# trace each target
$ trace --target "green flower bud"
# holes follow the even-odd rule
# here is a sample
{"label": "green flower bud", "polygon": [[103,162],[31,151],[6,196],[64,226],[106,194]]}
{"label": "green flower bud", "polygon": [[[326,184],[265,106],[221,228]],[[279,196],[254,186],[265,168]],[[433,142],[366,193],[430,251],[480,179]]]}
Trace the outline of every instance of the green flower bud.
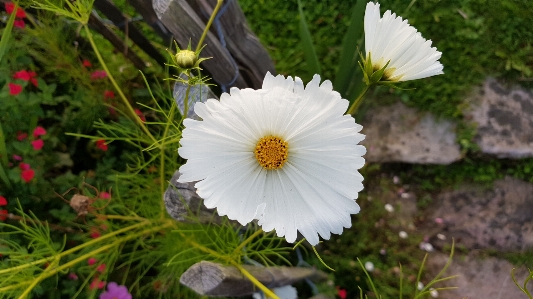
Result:
{"label": "green flower bud", "polygon": [[189,69],[195,66],[196,63],[198,59],[194,51],[188,50],[180,50],[175,56],[177,65],[182,68],[185,69]]}

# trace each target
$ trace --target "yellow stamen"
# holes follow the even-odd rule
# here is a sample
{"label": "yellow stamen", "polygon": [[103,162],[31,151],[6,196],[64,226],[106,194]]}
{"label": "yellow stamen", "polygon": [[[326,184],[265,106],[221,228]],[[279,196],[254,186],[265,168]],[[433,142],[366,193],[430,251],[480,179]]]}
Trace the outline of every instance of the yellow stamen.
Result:
{"label": "yellow stamen", "polygon": [[272,170],[281,168],[287,160],[288,154],[288,143],[278,137],[272,136],[267,136],[260,139],[256,145],[254,152],[257,160],[260,165],[264,168],[268,170]]}

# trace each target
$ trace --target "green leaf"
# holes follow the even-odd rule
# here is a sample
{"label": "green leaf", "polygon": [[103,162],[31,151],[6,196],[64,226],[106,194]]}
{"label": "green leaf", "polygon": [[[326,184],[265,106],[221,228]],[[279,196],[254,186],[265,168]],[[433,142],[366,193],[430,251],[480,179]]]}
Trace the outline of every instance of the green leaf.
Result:
{"label": "green leaf", "polygon": [[344,97],[348,95],[348,90],[355,77],[361,78],[360,74],[361,69],[357,68],[358,47],[361,47],[363,43],[363,38],[364,23],[363,21],[366,1],[362,0],[357,0],[353,10],[348,29],[344,37],[341,52],[341,56],[337,73],[336,72],[334,85],[336,90]]}
{"label": "green leaf", "polygon": [[306,60],[308,67],[308,71],[312,74],[321,74],[321,70],[317,55],[312,40],[303,11],[302,5],[300,0],[298,0],[298,7],[300,18],[300,33],[303,50]]}
{"label": "green leaf", "polygon": [[0,42],[0,60],[1,62],[3,57],[7,51],[9,44],[8,44],[10,39],[15,19],[17,13],[13,12],[10,17],[2,33],[2,36]]}

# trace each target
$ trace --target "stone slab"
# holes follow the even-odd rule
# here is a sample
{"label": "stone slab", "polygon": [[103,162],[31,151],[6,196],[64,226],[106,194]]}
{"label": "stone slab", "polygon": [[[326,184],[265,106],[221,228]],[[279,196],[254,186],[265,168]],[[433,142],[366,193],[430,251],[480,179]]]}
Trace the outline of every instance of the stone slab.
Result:
{"label": "stone slab", "polygon": [[370,109],[366,114],[362,123],[363,127],[362,133],[367,136],[362,143],[367,149],[367,154],[363,157],[370,162],[400,162],[430,164],[449,164],[461,159],[460,146],[456,143],[455,124],[447,120],[438,120],[432,115],[428,113],[422,113],[399,102],[394,105]]}
{"label": "stone slab", "polygon": [[494,79],[488,78],[475,96],[470,99],[470,107],[469,111],[465,113],[466,117],[477,124],[477,134],[475,141],[479,146],[483,153],[491,154],[501,158],[518,158],[533,157],[533,92],[520,88],[509,88],[505,87]]}
{"label": "stone slab", "polygon": [[[456,240],[457,244],[469,249],[493,249],[501,251],[519,251],[533,248],[533,184],[516,179],[508,177],[495,182],[493,187],[488,189],[481,186],[464,186],[454,191],[445,192],[438,195],[432,205],[427,222],[424,226],[424,230],[431,230],[428,235],[432,244],[440,248],[445,241],[439,240],[436,236],[443,233],[449,241],[452,236]],[[440,224],[435,223],[435,218],[441,218]]]}
{"label": "stone slab", "polygon": [[[459,287],[456,289],[439,291],[438,299],[456,299],[460,298],[471,299],[514,299],[527,298],[527,296],[519,290],[512,280],[510,272],[515,267],[515,276],[521,287],[528,274],[528,272],[525,266],[514,266],[508,261],[492,257],[486,258],[481,258],[471,255],[456,255],[453,259],[451,265],[443,276],[459,275],[454,279],[436,284],[434,288],[441,287]],[[444,266],[448,259],[448,255],[441,253],[431,253],[428,258],[426,280],[422,282],[427,284],[431,279],[437,275]],[[533,284],[529,283],[528,291],[533,292]]]}

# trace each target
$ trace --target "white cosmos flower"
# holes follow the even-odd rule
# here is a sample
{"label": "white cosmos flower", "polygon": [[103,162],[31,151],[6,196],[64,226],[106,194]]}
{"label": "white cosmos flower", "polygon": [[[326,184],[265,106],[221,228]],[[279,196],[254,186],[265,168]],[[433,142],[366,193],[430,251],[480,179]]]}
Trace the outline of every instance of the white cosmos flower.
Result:
{"label": "white cosmos flower", "polygon": [[315,75],[305,88],[300,78],[276,76],[267,73],[261,90],[231,88],[230,94],[223,93],[219,101],[210,98],[206,103],[196,103],[194,110],[203,121],[185,119],[179,154],[188,161],[180,168],[181,176],[179,182],[199,181],[194,185],[207,208],[217,208],[219,215],[226,215],[244,225],[257,218],[264,231],[276,230],[278,237],[285,236],[288,242],[295,242],[299,230],[312,246],[319,243],[318,233],[323,239],[329,239],[331,233],[341,234],[343,229],[351,226],[351,214],[357,214],[360,209],[355,200],[363,187],[363,178],[358,171],[364,164],[365,147],[357,144],[365,138],[359,132],[362,128],[350,115],[344,115],[348,107],[348,102],[332,89],[332,84],[328,79],[319,85],[321,76]]}
{"label": "white cosmos flower", "polygon": [[438,51],[435,47],[431,47],[432,41],[424,39],[421,35],[415,28],[408,24],[408,21],[398,17],[389,10],[387,10],[381,19],[380,16],[379,3],[369,2],[366,7],[364,21],[365,39],[366,59],[370,58],[375,71],[383,68],[389,60],[390,62],[385,71],[383,80],[392,81],[404,81],[413,80],[443,74],[443,67],[439,60],[442,53]]}

